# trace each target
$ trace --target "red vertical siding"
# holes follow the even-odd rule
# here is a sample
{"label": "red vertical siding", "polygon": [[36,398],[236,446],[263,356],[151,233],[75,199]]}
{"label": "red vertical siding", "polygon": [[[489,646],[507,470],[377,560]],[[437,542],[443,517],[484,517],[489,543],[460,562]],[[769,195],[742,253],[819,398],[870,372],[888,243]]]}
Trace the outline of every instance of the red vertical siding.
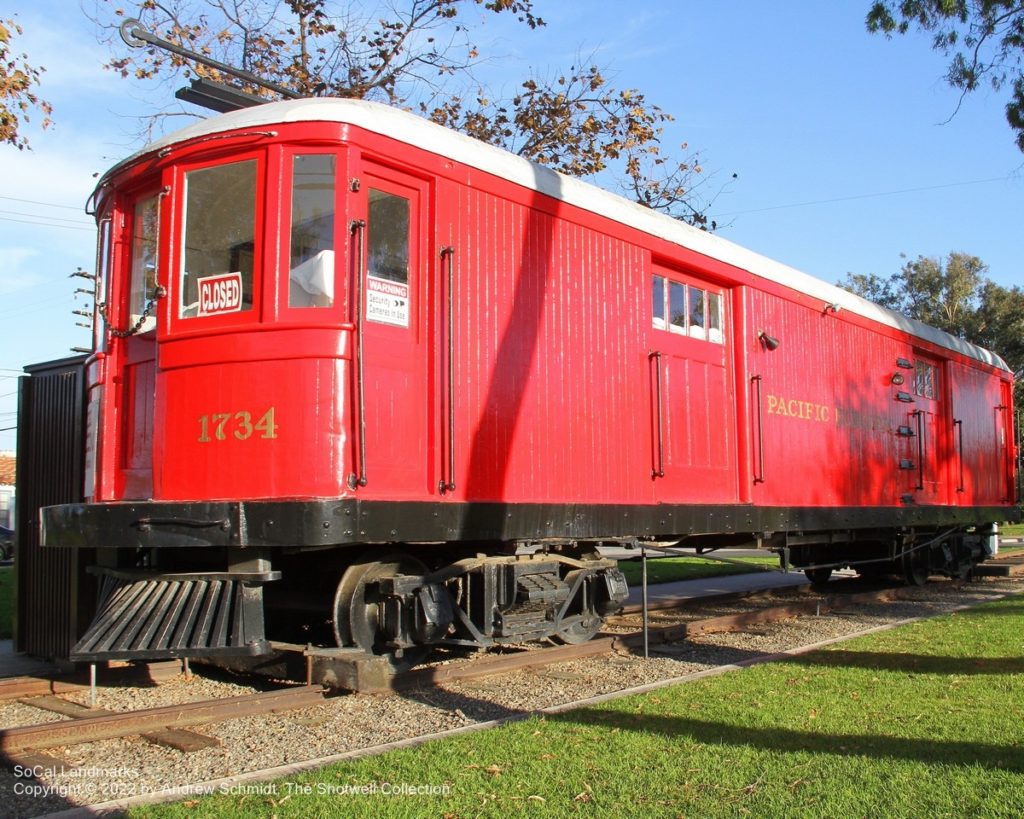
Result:
{"label": "red vertical siding", "polygon": [[650,453],[645,427],[635,411],[636,396],[645,394],[646,359],[638,326],[643,310],[645,253],[627,243],[474,188],[460,187],[454,232],[460,255],[457,285],[458,429],[464,434],[458,482],[467,500],[578,501],[601,502],[626,497],[634,501],[650,498],[650,482],[642,479]]}
{"label": "red vertical siding", "polygon": [[960,444],[960,428],[952,427],[953,445],[950,455],[950,465],[956,490],[956,501],[962,505],[993,505],[1007,501],[1003,422],[1002,397],[998,380],[958,363],[953,363],[950,368],[952,379],[953,418],[962,429],[962,451]]}
{"label": "red vertical siding", "polygon": [[[770,505],[895,505],[900,503],[900,444],[895,432],[913,406],[898,401],[892,379],[898,357],[906,354],[905,347],[883,334],[862,327],[831,312],[821,311],[761,292],[752,291],[749,319],[749,364],[752,375],[761,375],[765,480],[754,487],[754,501]],[[780,341],[778,348],[770,351],[756,337],[761,330]]]}

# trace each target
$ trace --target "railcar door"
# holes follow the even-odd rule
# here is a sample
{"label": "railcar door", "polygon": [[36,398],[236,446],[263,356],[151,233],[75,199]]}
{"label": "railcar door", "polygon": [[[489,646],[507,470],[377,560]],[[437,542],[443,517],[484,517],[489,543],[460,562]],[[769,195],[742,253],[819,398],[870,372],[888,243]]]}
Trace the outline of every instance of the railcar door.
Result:
{"label": "railcar door", "polygon": [[1012,430],[1009,426],[1010,385],[977,368],[955,363],[951,365],[952,395],[952,429],[951,480],[955,494],[954,502],[963,505],[995,505],[1013,500],[1012,473]]}
{"label": "railcar door", "polygon": [[126,499],[149,498],[153,492],[153,427],[156,378],[156,357],[158,244],[161,198],[158,192],[148,192],[134,198],[125,209],[127,240],[122,246],[128,251],[127,258],[122,258],[121,272],[128,280],[126,309],[122,310],[117,343],[120,343],[121,423],[122,433],[119,452],[120,482],[118,497]]}
{"label": "railcar door", "polygon": [[654,264],[652,281],[651,374],[652,390],[652,468],[658,500],[667,503],[721,503],[737,501],[735,402],[731,394],[728,292],[722,288],[670,268]]}
{"label": "railcar door", "polygon": [[904,494],[912,495],[916,504],[939,504],[947,502],[948,492],[943,453],[948,450],[948,437],[945,422],[943,368],[940,362],[917,354],[915,358],[912,389],[900,388],[905,392],[909,392],[912,402],[908,406],[908,424],[913,434],[911,451],[901,464],[904,468]]}
{"label": "railcar door", "polygon": [[[423,247],[426,236],[427,185],[422,181],[383,166],[364,161],[360,174],[360,198],[365,225],[355,227],[354,240],[362,242],[363,256],[357,267],[361,292],[363,364],[362,419],[356,406],[356,424],[365,424],[363,431],[355,430],[356,483],[365,476],[366,496],[396,498],[422,497],[427,488],[428,455],[427,438],[430,405],[427,400],[426,379],[428,313],[424,296],[426,282],[423,267],[428,256]],[[360,387],[355,392],[358,405]]]}
{"label": "railcar door", "polygon": [[1020,500],[1016,495],[1016,488],[1014,480],[1014,464],[1015,452],[1014,427],[1011,412],[1013,388],[1010,381],[1000,381],[1000,403],[997,409],[997,429],[998,445],[1001,451],[1003,483],[1003,502],[1009,503]]}

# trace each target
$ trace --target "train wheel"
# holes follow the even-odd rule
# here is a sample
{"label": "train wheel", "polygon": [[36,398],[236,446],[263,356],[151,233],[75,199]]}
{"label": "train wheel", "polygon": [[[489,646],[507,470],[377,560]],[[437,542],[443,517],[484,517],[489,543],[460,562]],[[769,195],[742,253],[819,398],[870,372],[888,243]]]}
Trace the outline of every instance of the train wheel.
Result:
{"label": "train wheel", "polygon": [[813,586],[823,586],[828,583],[833,571],[831,567],[821,567],[819,568],[809,568],[804,570],[806,576]]}
{"label": "train wheel", "polygon": [[353,564],[346,569],[338,585],[334,601],[334,636],[339,646],[355,646],[369,653],[385,657],[396,671],[403,671],[416,665],[423,660],[429,651],[429,647],[420,645],[399,649],[392,644],[383,629],[382,597],[379,590],[379,581],[402,574],[421,575],[428,573],[426,566],[410,555],[403,553],[393,553],[376,560]]}
{"label": "train wheel", "polygon": [[[582,644],[593,638],[601,628],[602,619],[593,609],[593,589],[594,579],[587,577],[586,570],[577,569],[567,573],[563,579],[571,587],[582,573],[584,578],[571,607],[567,614],[580,618],[571,624],[562,626],[551,636],[556,642],[572,645]],[[577,556],[583,560],[599,558],[598,552],[594,551]]]}
{"label": "train wheel", "polygon": [[915,586],[923,586],[927,583],[930,572],[926,560],[928,555],[920,556],[916,553],[904,555],[902,565],[902,572],[904,581],[906,585]]}
{"label": "train wheel", "polygon": [[585,643],[591,639],[599,632],[602,622],[601,618],[592,613],[592,617],[563,628],[556,632],[553,636],[556,641],[564,644],[575,645]]}

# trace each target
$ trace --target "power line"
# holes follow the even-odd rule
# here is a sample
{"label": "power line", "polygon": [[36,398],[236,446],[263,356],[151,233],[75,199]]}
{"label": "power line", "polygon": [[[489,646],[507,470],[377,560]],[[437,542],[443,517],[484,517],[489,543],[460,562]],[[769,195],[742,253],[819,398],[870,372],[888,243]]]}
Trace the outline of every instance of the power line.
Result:
{"label": "power line", "polygon": [[1007,180],[1006,175],[992,178],[944,184],[870,193],[803,202],[784,204],[752,209],[718,213],[714,218],[719,220],[724,217],[763,212],[776,210],[842,202],[920,192],[988,183]]}
{"label": "power line", "polygon": [[70,293],[68,296],[58,296],[41,301],[32,303],[28,305],[18,305],[3,309],[0,309],[0,317],[5,317],[19,315],[23,315],[62,305],[71,306],[74,304],[73,297]]}
{"label": "power line", "polygon": [[[64,225],[47,222],[32,221],[21,219],[17,219],[9,217],[0,217],[0,221],[6,221],[26,224],[30,224],[58,228],[94,232],[96,228],[86,227],[78,227],[70,225]],[[45,219],[50,217],[41,217]]]}
{"label": "power line", "polygon": [[85,209],[81,206],[75,206],[53,203],[44,202],[33,200],[4,196],[0,196],[0,199],[38,205],[83,211]]}
{"label": "power line", "polygon": [[90,225],[90,221],[83,219],[70,219],[59,217],[53,217],[43,214],[27,213],[18,211],[0,210],[0,214],[4,214],[50,220],[60,222],[66,222],[81,225]]}

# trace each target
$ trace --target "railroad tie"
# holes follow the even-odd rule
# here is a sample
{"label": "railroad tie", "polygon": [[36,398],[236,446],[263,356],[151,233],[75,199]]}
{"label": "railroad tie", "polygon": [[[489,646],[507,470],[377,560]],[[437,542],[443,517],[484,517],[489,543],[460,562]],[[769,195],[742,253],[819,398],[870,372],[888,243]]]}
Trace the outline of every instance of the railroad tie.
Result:
{"label": "railroad tie", "polygon": [[[218,739],[185,729],[175,728],[162,728],[139,734],[142,738],[154,744],[172,748],[186,753],[222,745]],[[37,708],[77,719],[92,717],[113,715],[117,713],[103,709],[89,707],[51,695],[37,697],[23,698],[18,701]]]}
{"label": "railroad tie", "polygon": [[36,751],[22,751],[24,752],[6,753],[2,755],[3,765],[10,770],[20,767],[24,771],[44,771],[48,774],[59,775],[76,768],[77,766],[58,757]]}

